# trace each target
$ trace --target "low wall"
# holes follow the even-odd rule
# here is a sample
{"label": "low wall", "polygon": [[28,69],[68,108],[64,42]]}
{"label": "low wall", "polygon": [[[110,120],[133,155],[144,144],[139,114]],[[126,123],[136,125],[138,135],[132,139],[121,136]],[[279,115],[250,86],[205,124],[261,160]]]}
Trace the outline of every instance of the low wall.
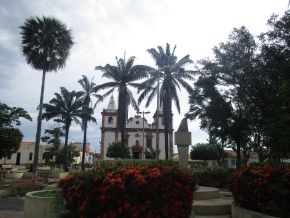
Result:
{"label": "low wall", "polygon": [[232,203],[231,208],[232,216],[230,217],[235,218],[279,218],[277,217],[267,215],[257,212],[246,209],[239,206],[234,203]]}
{"label": "low wall", "polygon": [[52,208],[52,204],[55,198],[53,197],[41,197],[33,196],[34,193],[47,191],[49,190],[45,190],[43,191],[38,191],[30,192],[26,193],[25,197],[24,212],[24,218],[57,218],[58,216],[54,213]]}

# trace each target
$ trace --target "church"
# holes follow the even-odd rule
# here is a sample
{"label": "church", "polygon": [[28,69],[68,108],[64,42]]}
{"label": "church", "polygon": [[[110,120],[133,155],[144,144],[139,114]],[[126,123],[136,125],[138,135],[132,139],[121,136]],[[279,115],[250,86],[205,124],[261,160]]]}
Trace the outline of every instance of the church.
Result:
{"label": "church", "polygon": [[[153,117],[154,121],[150,124],[143,116],[137,116],[131,117],[127,120],[125,132],[125,143],[129,146],[132,158],[137,159],[150,159],[154,156],[152,151],[156,150],[156,146],[157,142],[156,137],[157,116],[155,111]],[[114,98],[115,97],[111,96],[107,108],[102,111],[101,140],[100,144],[101,159],[105,160],[110,158],[106,157],[108,147],[112,142],[121,141],[121,134],[117,127],[117,109]],[[162,115],[162,110],[159,110],[158,126],[159,144],[159,159],[165,159],[165,146],[164,127]],[[173,129],[169,129],[168,144],[169,159],[171,159],[173,152]]]}

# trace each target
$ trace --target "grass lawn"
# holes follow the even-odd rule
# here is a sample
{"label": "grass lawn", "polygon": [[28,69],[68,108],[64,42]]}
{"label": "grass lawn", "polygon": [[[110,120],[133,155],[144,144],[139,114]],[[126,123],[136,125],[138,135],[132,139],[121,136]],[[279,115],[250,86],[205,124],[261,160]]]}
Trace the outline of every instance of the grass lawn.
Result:
{"label": "grass lawn", "polygon": [[39,192],[32,194],[32,196],[41,197],[56,197],[60,194],[59,193],[58,191],[45,191],[43,192]]}

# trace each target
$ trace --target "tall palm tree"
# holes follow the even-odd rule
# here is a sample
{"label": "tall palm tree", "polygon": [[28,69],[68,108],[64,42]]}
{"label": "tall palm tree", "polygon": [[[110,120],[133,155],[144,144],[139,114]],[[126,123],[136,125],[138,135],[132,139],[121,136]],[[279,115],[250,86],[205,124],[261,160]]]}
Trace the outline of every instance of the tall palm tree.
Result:
{"label": "tall palm tree", "polygon": [[118,100],[117,121],[117,125],[121,133],[121,143],[124,148],[125,134],[125,128],[128,116],[128,108],[130,103],[136,111],[140,110],[136,101],[133,96],[132,92],[130,91],[129,86],[136,88],[138,88],[140,84],[134,82],[147,77],[148,75],[147,71],[151,70],[153,69],[149,67],[144,65],[134,65],[135,57],[133,56],[128,59],[128,60],[120,58],[121,59],[116,58],[117,65],[115,66],[108,64],[103,67],[98,65],[95,69],[103,72],[103,76],[113,81],[111,82],[107,82],[96,87],[96,90],[105,89],[111,89],[104,95],[107,95],[112,92],[113,92],[115,88],[118,89]]}
{"label": "tall palm tree", "polygon": [[[95,118],[92,116],[94,112],[95,106],[96,108],[97,103],[103,100],[103,96],[96,94],[96,90],[95,89],[96,85],[93,81],[93,78],[90,82],[86,75],[82,75],[82,80],[81,78],[78,82],[81,86],[83,90],[84,91],[80,91],[81,95],[82,95],[81,99],[83,103],[82,106],[82,130],[84,131],[83,144],[82,163],[81,162],[82,169],[85,169],[84,163],[85,163],[86,140],[87,134],[87,125],[89,121],[91,121],[95,123],[97,122]],[[97,100],[93,106],[93,98],[96,98]]]}
{"label": "tall palm tree", "polygon": [[151,56],[154,60],[158,70],[153,70],[148,74],[150,74],[150,78],[141,84],[139,90],[141,93],[138,99],[138,103],[141,103],[148,95],[148,98],[145,106],[148,107],[152,101],[154,97],[158,94],[159,90],[158,83],[160,83],[160,105],[163,105],[163,115],[165,130],[165,155],[167,161],[168,159],[168,135],[169,131],[172,127],[172,101],[174,102],[179,113],[180,113],[180,106],[177,91],[183,87],[187,92],[191,93],[193,90],[190,85],[186,81],[186,79],[193,80],[194,71],[190,70],[186,70],[184,67],[188,64],[193,63],[188,54],[181,59],[178,62],[178,60],[174,53],[176,48],[176,45],[171,52],[169,44],[167,42],[165,51],[160,45],[157,49],[153,48],[146,50]]}
{"label": "tall palm tree", "polygon": [[59,89],[61,90],[59,95],[59,93],[55,93],[55,98],[51,99],[48,104],[43,104],[44,112],[42,116],[43,119],[49,120],[54,118],[54,122],[55,121],[64,123],[65,131],[65,148],[64,146],[65,154],[65,165],[64,167],[65,171],[68,171],[67,153],[68,151],[68,142],[69,130],[72,123],[74,121],[79,124],[81,123],[79,119],[82,115],[82,104],[81,97],[82,93],[74,91],[69,92],[66,88],[62,87]]}
{"label": "tall palm tree", "polygon": [[42,112],[44,92],[45,82],[45,77],[47,72],[56,71],[64,67],[68,56],[69,55],[69,51],[73,44],[71,33],[71,30],[67,29],[66,25],[60,21],[54,18],[48,17],[41,17],[43,18],[35,17],[31,17],[26,19],[24,24],[20,26],[22,39],[22,52],[26,59],[27,63],[31,65],[34,69],[43,71],[40,99],[38,119],[37,124],[37,130],[36,134],[33,171],[35,172],[38,164],[39,148],[41,131],[42,119]]}

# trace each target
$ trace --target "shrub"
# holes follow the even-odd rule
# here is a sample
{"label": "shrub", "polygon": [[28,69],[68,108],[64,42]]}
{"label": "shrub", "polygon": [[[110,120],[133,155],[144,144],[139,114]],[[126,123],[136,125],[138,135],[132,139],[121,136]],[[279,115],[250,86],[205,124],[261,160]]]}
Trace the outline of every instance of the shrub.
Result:
{"label": "shrub", "polygon": [[113,143],[108,145],[110,146],[108,147],[106,156],[112,158],[121,158],[123,159],[130,158],[130,150],[128,146],[126,145],[122,146],[121,142],[113,142]]}
{"label": "shrub", "polygon": [[232,180],[230,184],[230,189],[233,194],[236,204],[245,208],[266,214],[274,216],[283,217],[290,217],[290,167],[285,165],[283,166],[273,166],[265,164],[263,165],[252,165],[248,167],[243,168],[238,171],[233,175]]}
{"label": "shrub", "polygon": [[138,167],[108,167],[98,168],[85,172],[78,173],[73,175],[69,175],[60,181],[59,186],[62,190],[62,195],[66,201],[67,207],[71,212],[70,217],[81,217],[85,218],[92,217],[147,217],[178,217],[182,218],[190,216],[193,197],[193,192],[195,184],[193,176],[186,171],[173,166],[150,165]]}
{"label": "shrub", "polygon": [[218,160],[220,157],[220,155],[218,151],[218,147],[216,145],[210,144],[198,143],[194,146],[192,146],[192,148],[190,152],[190,158],[193,160]]}
{"label": "shrub", "polygon": [[197,183],[202,186],[206,186],[220,188],[228,188],[231,180],[232,174],[233,176],[234,170],[232,169],[214,168],[212,169],[210,168],[205,171],[197,172],[195,174],[197,179]]}

